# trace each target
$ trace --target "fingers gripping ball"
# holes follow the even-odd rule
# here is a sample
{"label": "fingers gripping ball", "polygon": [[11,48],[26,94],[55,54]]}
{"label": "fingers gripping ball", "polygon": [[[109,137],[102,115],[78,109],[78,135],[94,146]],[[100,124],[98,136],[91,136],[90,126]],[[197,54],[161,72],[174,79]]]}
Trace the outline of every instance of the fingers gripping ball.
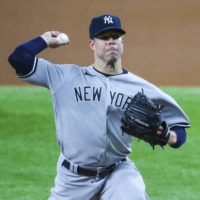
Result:
{"label": "fingers gripping ball", "polygon": [[[161,113],[161,105],[158,106],[153,103],[142,91],[135,95],[132,100],[129,104],[121,120],[122,124],[121,128],[123,132],[124,132],[135,137],[140,139],[148,143],[154,148],[154,145],[159,145],[162,147],[166,145],[169,139],[170,133],[168,126],[166,122],[162,120]],[[157,131],[159,127],[159,126],[163,126],[164,130],[160,136],[157,135]]]}

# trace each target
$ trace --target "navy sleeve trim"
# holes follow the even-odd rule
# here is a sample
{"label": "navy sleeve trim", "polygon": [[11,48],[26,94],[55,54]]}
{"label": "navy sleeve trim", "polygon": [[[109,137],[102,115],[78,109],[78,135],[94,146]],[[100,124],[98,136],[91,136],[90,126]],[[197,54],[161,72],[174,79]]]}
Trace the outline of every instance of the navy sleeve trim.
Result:
{"label": "navy sleeve trim", "polygon": [[33,74],[35,73],[37,66],[38,60],[39,59],[35,57],[35,58],[32,70],[31,71],[31,72],[26,75],[22,75],[19,73],[18,72],[18,77],[21,78],[25,78],[29,77]]}
{"label": "navy sleeve trim", "polygon": [[177,127],[188,128],[190,127],[190,124],[188,123],[178,123],[180,124],[175,124],[169,127],[171,130],[173,127]]}

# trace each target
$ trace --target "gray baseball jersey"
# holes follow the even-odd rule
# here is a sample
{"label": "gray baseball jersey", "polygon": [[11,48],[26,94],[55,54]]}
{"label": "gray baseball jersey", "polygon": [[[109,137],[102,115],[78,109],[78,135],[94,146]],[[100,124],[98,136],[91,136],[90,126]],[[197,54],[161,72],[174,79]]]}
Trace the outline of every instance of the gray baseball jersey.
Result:
{"label": "gray baseball jersey", "polygon": [[116,75],[107,77],[95,70],[92,66],[86,67],[82,67],[72,64],[55,64],[40,58],[36,58],[33,70],[30,75],[19,77],[24,81],[48,88],[51,92],[54,112],[55,116],[56,132],[57,139],[62,151],[62,156],[74,163],[91,168],[95,168],[108,166],[128,156],[131,151],[133,137],[127,134],[122,134],[121,127],[121,119],[126,108],[132,97],[143,89],[146,95],[155,103],[160,103],[164,106],[162,114],[163,119],[168,123],[169,127],[176,126],[189,127],[189,121],[186,115],[173,98],[172,98],[157,87],[143,79],[131,73]]}

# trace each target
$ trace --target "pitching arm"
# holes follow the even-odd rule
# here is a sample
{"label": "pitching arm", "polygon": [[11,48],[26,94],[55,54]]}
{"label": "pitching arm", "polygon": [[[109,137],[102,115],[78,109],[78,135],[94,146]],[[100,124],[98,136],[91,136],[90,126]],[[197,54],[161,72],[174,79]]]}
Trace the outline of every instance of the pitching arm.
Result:
{"label": "pitching arm", "polygon": [[29,74],[34,71],[33,70],[36,55],[48,47],[52,48],[56,48],[62,45],[65,45],[69,43],[69,39],[67,37],[63,39],[62,34],[63,36],[63,32],[61,35],[58,31],[49,31],[38,37],[24,43],[23,43],[16,48],[10,56],[9,55],[8,61],[12,67],[16,70],[17,75],[21,76]]}
{"label": "pitching arm", "polygon": [[20,76],[22,75],[26,75],[32,72],[33,66],[34,66],[35,56],[45,49],[46,47],[47,49],[47,44],[42,37],[37,37],[27,42],[23,43],[16,48],[9,57],[8,60],[8,61],[12,67],[16,70],[16,74]]}

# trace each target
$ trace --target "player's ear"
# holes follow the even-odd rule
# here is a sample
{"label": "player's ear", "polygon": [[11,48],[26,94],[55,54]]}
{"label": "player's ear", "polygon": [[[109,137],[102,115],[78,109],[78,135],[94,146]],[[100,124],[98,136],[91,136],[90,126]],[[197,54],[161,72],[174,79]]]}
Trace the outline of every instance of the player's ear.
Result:
{"label": "player's ear", "polygon": [[92,50],[94,50],[94,39],[90,39],[89,41],[89,45]]}

